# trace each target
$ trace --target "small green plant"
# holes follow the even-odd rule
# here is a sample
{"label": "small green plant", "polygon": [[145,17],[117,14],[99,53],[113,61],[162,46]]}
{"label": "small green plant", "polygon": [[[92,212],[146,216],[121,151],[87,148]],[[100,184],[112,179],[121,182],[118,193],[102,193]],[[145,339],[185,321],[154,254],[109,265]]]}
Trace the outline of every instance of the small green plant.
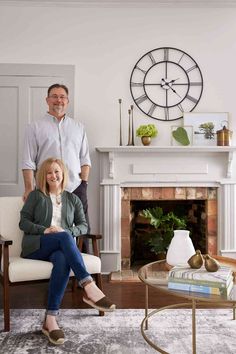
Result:
{"label": "small green plant", "polygon": [[151,208],[142,210],[141,215],[150,220],[150,223],[153,227],[153,231],[150,232],[150,237],[147,243],[151,246],[150,250],[156,254],[166,253],[170,243],[174,235],[174,230],[182,229],[186,229],[186,222],[185,218],[181,218],[176,215],[172,212],[167,212],[169,213],[164,214],[162,207]]}
{"label": "small green plant", "polygon": [[204,123],[200,124],[199,129],[202,133],[203,132],[205,139],[214,139],[214,124],[211,122],[206,122],[208,123]]}
{"label": "small green plant", "polygon": [[158,131],[155,125],[153,124],[149,124],[147,125],[141,125],[137,128],[136,132],[136,136],[139,137],[147,136],[148,137],[156,137],[158,133]]}

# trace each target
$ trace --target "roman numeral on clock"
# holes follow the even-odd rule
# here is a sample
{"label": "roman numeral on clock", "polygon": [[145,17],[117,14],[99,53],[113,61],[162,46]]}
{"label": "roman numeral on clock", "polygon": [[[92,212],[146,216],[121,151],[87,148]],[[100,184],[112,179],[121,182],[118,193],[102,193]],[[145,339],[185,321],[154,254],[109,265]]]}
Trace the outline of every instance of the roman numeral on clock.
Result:
{"label": "roman numeral on clock", "polygon": [[147,71],[144,70],[137,66],[135,68],[145,74],[146,74]]}
{"label": "roman numeral on clock", "polygon": [[148,55],[153,65],[157,63],[156,62],[152,54],[153,53],[148,53]]}
{"label": "roman numeral on clock", "polygon": [[150,108],[148,112],[148,115],[152,115],[157,106],[153,103]]}
{"label": "roman numeral on clock", "polygon": [[203,84],[200,82],[190,82],[190,86],[200,86]]}
{"label": "roman numeral on clock", "polygon": [[142,87],[143,85],[143,83],[139,83],[131,82],[131,86],[134,87]]}
{"label": "roman numeral on clock", "polygon": [[185,71],[188,73],[193,70],[197,68],[197,65],[194,65]]}
{"label": "roman numeral on clock", "polygon": [[166,107],[164,108],[165,120],[169,120],[169,109]]}
{"label": "roman numeral on clock", "polygon": [[199,102],[198,101],[198,100],[193,97],[189,95],[187,95],[186,98],[195,103]]}
{"label": "roman numeral on clock", "polygon": [[145,101],[148,97],[144,94],[143,95],[139,97],[136,99],[135,100],[137,104],[139,104]]}
{"label": "roman numeral on clock", "polygon": [[168,61],[169,59],[169,49],[168,48],[164,48],[164,61]]}
{"label": "roman numeral on clock", "polygon": [[184,112],[184,110],[180,102],[178,105],[177,105],[180,111],[183,112]]}

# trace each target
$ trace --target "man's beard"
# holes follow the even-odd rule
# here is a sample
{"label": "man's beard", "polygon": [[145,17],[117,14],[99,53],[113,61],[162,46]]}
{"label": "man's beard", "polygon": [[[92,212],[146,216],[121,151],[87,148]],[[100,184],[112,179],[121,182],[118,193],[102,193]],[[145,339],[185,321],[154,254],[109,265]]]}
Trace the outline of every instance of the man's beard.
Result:
{"label": "man's beard", "polygon": [[62,106],[54,105],[53,108],[54,112],[58,114],[64,114],[65,113],[64,110],[64,106]]}

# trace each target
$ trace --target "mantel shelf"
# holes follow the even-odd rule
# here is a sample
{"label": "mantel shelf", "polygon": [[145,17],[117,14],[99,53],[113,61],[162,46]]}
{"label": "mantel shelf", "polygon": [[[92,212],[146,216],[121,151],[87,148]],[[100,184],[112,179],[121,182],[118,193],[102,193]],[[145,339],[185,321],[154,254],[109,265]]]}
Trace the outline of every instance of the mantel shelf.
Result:
{"label": "mantel shelf", "polygon": [[100,153],[108,153],[109,159],[109,177],[114,179],[114,160],[116,155],[124,153],[135,154],[140,153],[161,154],[187,154],[191,153],[200,154],[214,154],[223,153],[227,154],[227,169],[226,174],[227,178],[231,178],[232,174],[232,164],[234,153],[236,150],[236,146],[114,146],[112,147],[96,147],[96,150]]}
{"label": "mantel shelf", "polygon": [[120,153],[139,153],[148,152],[153,153],[157,152],[168,153],[190,153],[188,152],[194,153],[192,152],[201,153],[226,153],[235,152],[236,150],[236,146],[115,146],[111,147],[96,147],[97,152]]}

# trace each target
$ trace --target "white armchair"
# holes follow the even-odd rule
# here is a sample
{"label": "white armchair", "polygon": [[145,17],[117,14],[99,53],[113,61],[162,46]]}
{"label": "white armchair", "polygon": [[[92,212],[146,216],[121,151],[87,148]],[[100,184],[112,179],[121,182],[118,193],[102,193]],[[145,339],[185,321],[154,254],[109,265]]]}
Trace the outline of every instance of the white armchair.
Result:
{"label": "white armchair", "polygon": [[[3,286],[3,297],[4,319],[4,331],[10,331],[10,286],[12,286],[24,282],[46,280],[50,278],[53,263],[45,261],[25,259],[20,257],[21,249],[21,244],[23,233],[19,228],[20,211],[23,205],[22,197],[0,197],[0,267],[0,280]],[[101,239],[101,235],[84,235],[79,238],[78,248],[82,249],[83,239],[88,238],[92,239],[93,251],[94,255],[82,253],[83,259],[88,272],[93,275],[99,288],[102,289],[101,266],[101,261],[98,255],[97,239]],[[73,292],[75,289],[75,278],[73,278]],[[103,312],[99,312],[100,316],[104,314]],[[74,276],[72,270],[70,276]]]}

